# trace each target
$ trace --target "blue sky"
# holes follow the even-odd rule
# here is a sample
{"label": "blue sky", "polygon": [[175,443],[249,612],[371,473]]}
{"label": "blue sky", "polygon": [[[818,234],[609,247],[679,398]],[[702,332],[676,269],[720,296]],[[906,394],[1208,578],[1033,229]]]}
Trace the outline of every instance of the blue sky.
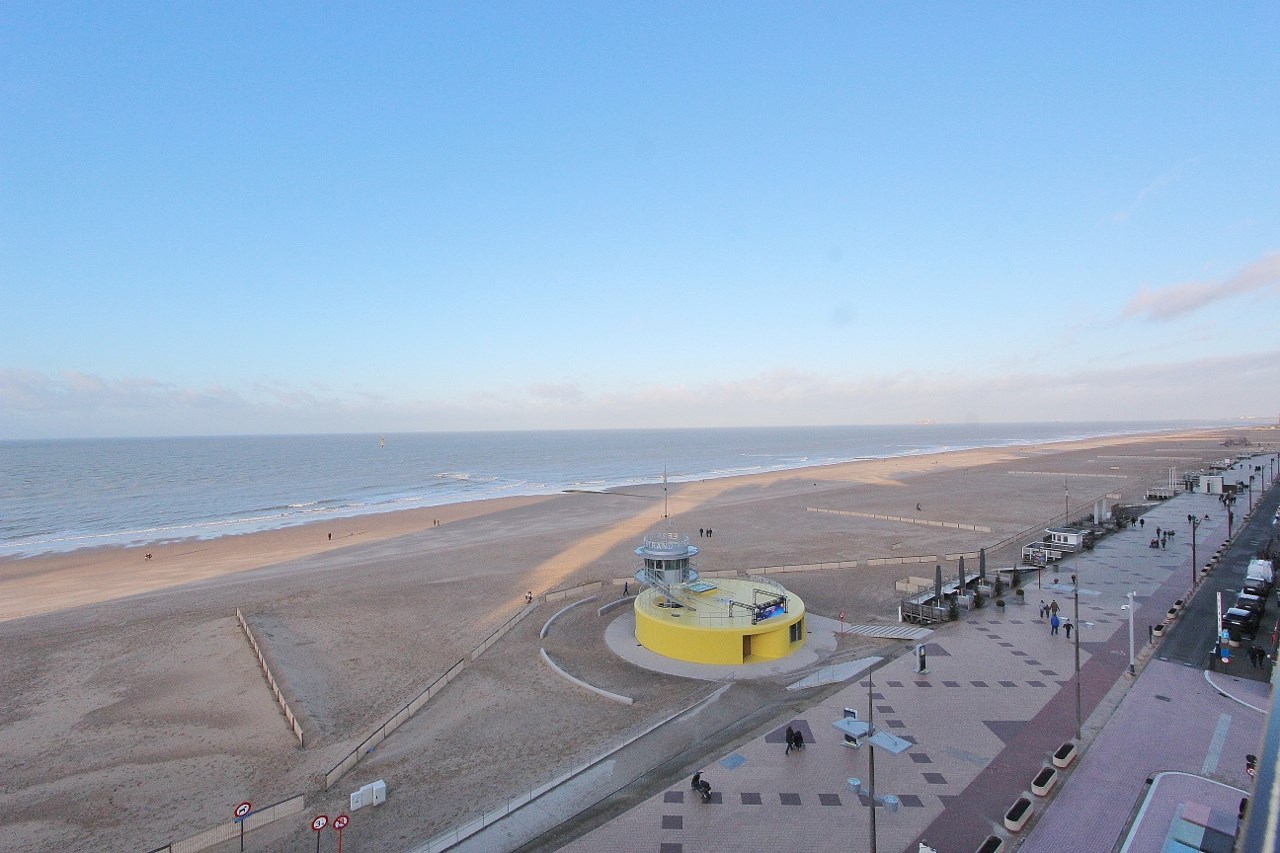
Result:
{"label": "blue sky", "polygon": [[1280,103],[1280,6],[1274,3],[709,3],[101,4],[5,2],[0,15],[0,437],[421,430],[1264,417],[1280,414]]}

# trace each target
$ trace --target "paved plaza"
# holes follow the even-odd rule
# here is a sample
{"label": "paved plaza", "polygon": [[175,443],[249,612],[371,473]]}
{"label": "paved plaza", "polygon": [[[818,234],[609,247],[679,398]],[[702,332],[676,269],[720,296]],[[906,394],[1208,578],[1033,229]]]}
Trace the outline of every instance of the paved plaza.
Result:
{"label": "paved plaza", "polygon": [[[876,727],[911,742],[899,755],[876,751],[875,793],[899,798],[896,812],[878,806],[876,839],[880,851],[915,851],[921,841],[945,853],[976,851],[991,834],[1004,839],[1006,849],[1095,851],[1164,849],[1164,840],[1198,834],[1210,842],[1233,828],[1242,793],[1251,789],[1243,755],[1257,751],[1272,692],[1263,674],[1239,659],[1224,673],[1164,660],[1148,641],[1148,627],[1163,622],[1168,608],[1188,594],[1193,566],[1186,516],[1209,517],[1199,525],[1200,563],[1227,539],[1227,516],[1216,496],[1190,493],[1156,504],[1144,515],[1144,525],[1113,533],[1060,568],[1024,578],[1025,603],[973,610],[927,637],[927,672],[920,673],[915,655],[901,655],[789,719],[777,719],[761,734],[705,761],[700,768],[713,788],[712,802],[702,803],[683,779],[561,848],[576,853],[649,850],[660,853],[724,850],[805,850],[819,853],[869,849],[869,748],[850,748],[832,724],[853,707],[865,721],[870,704]],[[1083,734],[1084,756],[1056,774],[1059,781],[1046,799],[1031,794],[1032,781],[1062,744],[1075,740],[1079,725]],[[538,836],[536,819],[521,830],[516,820],[480,833],[458,849],[514,849]],[[1079,633],[1079,681],[1076,675],[1076,635],[1053,634],[1039,610],[1040,600],[1057,603]],[[1012,834],[1002,825],[1006,810],[1023,795],[1033,801],[1030,828]],[[1130,642],[1127,592],[1134,591],[1138,679],[1128,676]],[[806,748],[787,752],[784,731],[790,725],[804,734]],[[1164,549],[1148,547],[1156,527],[1179,530]],[[542,823],[566,819],[551,805]],[[1070,577],[1079,573],[1079,616]],[[852,777],[863,782],[858,793],[848,783]]]}

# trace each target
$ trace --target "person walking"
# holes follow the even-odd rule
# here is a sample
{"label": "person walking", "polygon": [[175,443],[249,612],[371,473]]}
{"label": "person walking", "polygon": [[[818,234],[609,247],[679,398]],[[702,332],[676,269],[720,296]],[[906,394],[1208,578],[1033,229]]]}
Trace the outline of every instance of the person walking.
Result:
{"label": "person walking", "polygon": [[794,747],[799,750],[805,748],[805,743],[803,735],[800,730],[796,730],[794,734]]}
{"label": "person walking", "polygon": [[1051,615],[1055,615],[1059,612],[1060,608],[1056,600],[1057,599],[1053,599],[1049,606],[1049,610]]}
{"label": "person walking", "polygon": [[1070,640],[1073,627],[1072,622],[1068,619],[1064,621],[1064,625],[1066,638]]}
{"label": "person walking", "polygon": [[787,746],[784,754],[788,754],[795,746],[795,732],[791,726],[788,726],[785,733]]}
{"label": "person walking", "polygon": [[1042,599],[1039,604],[1040,610],[1040,618],[1042,619],[1046,617],[1047,611],[1047,607],[1046,602]]}
{"label": "person walking", "polygon": [[1051,636],[1057,636],[1059,629],[1060,621],[1056,613],[1053,613],[1050,618],[1050,632]]}

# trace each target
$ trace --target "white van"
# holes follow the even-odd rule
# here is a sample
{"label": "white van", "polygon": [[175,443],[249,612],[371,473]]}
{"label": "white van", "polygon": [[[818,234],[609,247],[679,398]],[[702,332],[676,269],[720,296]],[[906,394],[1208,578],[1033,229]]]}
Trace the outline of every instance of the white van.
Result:
{"label": "white van", "polygon": [[1269,584],[1274,584],[1274,575],[1272,563],[1268,560],[1254,559],[1250,561],[1246,574],[1246,580],[1253,579],[1259,579],[1264,581]]}

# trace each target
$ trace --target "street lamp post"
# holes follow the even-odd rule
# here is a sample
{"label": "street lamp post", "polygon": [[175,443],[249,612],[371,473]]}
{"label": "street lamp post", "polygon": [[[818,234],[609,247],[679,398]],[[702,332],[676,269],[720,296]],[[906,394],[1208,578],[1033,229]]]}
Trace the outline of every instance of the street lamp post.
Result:
{"label": "street lamp post", "polygon": [[[868,760],[870,823],[870,853],[877,853],[876,804],[881,802],[890,812],[896,812],[900,800],[892,795],[877,797],[875,793],[875,747],[883,748],[896,755],[910,749],[911,743],[887,732],[878,731],[873,724],[874,711],[871,675],[868,671],[868,717],[866,723],[849,717],[832,722],[833,727],[855,740],[864,738],[869,751]],[[856,796],[860,793],[860,780],[852,778],[847,781]]]}
{"label": "street lamp post", "polygon": [[1191,526],[1192,540],[1192,560],[1191,567],[1192,589],[1195,589],[1197,581],[1197,564],[1196,547],[1197,543],[1196,534],[1198,527],[1201,522],[1199,518],[1193,514],[1188,514],[1187,519]]}
{"label": "street lamp post", "polygon": [[1251,474],[1248,481],[1249,496],[1249,509],[1251,513],[1253,506],[1253,484],[1255,476]]}
{"label": "street lamp post", "polygon": [[[1129,671],[1131,676],[1136,676],[1135,664],[1134,641],[1134,603],[1136,592],[1130,592],[1126,594],[1129,602],[1124,608],[1128,610],[1129,622]],[[1077,633],[1079,630],[1079,626],[1077,626]]]}
{"label": "street lamp post", "polygon": [[1081,626],[1079,618],[1079,585],[1078,572],[1071,575],[1074,587],[1074,604],[1075,644],[1074,648],[1075,664],[1075,682],[1076,718],[1077,722],[1076,733],[1077,741],[1081,740],[1082,722],[1080,651],[1080,632]]}

